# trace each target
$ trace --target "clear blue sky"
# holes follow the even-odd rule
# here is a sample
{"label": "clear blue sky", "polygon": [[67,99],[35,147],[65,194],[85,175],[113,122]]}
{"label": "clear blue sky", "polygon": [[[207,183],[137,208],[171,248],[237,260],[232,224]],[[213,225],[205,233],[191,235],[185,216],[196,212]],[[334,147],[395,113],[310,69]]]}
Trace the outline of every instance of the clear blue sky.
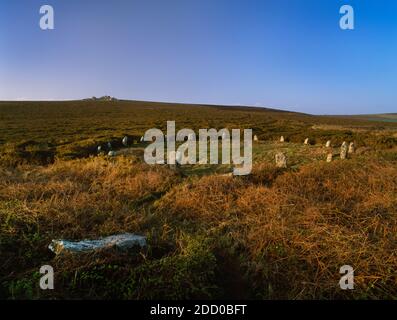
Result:
{"label": "clear blue sky", "polygon": [[[108,94],[119,98],[143,100],[242,105],[259,105],[318,114],[340,114],[397,112],[397,0],[132,0],[0,0],[0,100],[33,99],[77,99]],[[42,31],[39,27],[39,7],[45,4],[53,5],[55,12],[55,31]],[[344,4],[351,4],[355,10],[355,31],[342,31],[339,27],[339,8]]]}

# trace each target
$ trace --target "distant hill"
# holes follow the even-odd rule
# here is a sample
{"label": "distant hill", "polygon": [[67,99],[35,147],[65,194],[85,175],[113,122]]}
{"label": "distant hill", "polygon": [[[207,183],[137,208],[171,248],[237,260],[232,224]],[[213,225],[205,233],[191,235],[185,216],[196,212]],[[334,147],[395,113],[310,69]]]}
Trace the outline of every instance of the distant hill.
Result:
{"label": "distant hill", "polygon": [[371,121],[393,122],[397,122],[397,113],[390,113],[386,114],[375,114],[363,115],[351,116],[357,119],[361,119]]}

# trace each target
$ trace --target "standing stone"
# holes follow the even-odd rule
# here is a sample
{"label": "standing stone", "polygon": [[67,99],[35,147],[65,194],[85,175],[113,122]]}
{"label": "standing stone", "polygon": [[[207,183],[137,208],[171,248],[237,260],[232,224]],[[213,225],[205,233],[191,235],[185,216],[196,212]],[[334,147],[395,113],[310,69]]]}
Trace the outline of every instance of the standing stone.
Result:
{"label": "standing stone", "polygon": [[346,142],[343,142],[343,143],[341,147],[340,158],[342,159],[346,159],[347,157],[348,147]]}
{"label": "standing stone", "polygon": [[284,143],[283,142],[285,141],[284,136],[281,136],[280,138],[280,142]]}
{"label": "standing stone", "polygon": [[330,152],[327,156],[326,162],[327,161],[328,162],[332,162],[333,156],[332,152],[331,154]]}
{"label": "standing stone", "polygon": [[254,141],[257,142],[259,141],[257,135],[254,135]]}
{"label": "standing stone", "polygon": [[331,147],[331,142],[329,139],[326,143],[325,147],[327,148]]}
{"label": "standing stone", "polygon": [[287,168],[287,159],[285,155],[281,152],[280,152],[275,155],[276,166],[279,168]]}
{"label": "standing stone", "polygon": [[355,151],[355,146],[353,142],[352,141],[349,145],[348,153],[351,154],[353,154]]}
{"label": "standing stone", "polygon": [[144,139],[143,135],[140,139],[140,142],[143,142]]}
{"label": "standing stone", "polygon": [[117,154],[113,151],[109,151],[108,156],[113,157]]}
{"label": "standing stone", "polygon": [[128,146],[128,138],[129,137],[125,136],[122,141],[122,143],[124,146]]}
{"label": "standing stone", "polygon": [[99,145],[97,148],[97,152],[100,153],[102,150],[102,146]]}
{"label": "standing stone", "polygon": [[309,143],[309,138],[306,138],[304,142],[305,145],[308,145]]}

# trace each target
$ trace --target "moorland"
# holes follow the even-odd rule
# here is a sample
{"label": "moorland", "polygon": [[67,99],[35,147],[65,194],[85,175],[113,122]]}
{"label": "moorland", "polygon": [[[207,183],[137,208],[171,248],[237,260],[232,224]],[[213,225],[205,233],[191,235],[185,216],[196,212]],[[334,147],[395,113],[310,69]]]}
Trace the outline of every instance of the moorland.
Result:
{"label": "moorland", "polygon": [[[321,116],[262,108],[180,104],[117,100],[103,101],[82,100],[55,102],[0,102],[0,298],[7,299],[345,299],[397,299],[397,124],[395,115]],[[253,173],[243,177],[224,175],[232,169],[226,165],[198,165],[174,168],[163,165],[146,165],[142,159],[145,145],[139,138],[151,127],[166,131],[166,120],[174,120],[179,128],[252,129],[259,140],[253,144]],[[47,248],[52,239],[91,239],[126,232],[147,236],[147,247],[131,252],[100,251],[91,253],[55,255]],[[55,289],[43,291],[39,289],[40,266],[48,264],[55,269]],[[355,269],[355,290],[341,290],[339,267],[350,264]],[[98,155],[97,146],[110,142],[116,151],[126,149],[120,141],[127,135],[131,142],[128,151],[119,156]],[[343,141],[356,143],[356,151],[343,161],[338,156]],[[275,167],[274,155],[281,151],[288,156],[288,168]],[[330,149],[335,156],[331,163],[325,161]],[[327,140],[332,142],[331,148],[324,148]],[[280,135],[286,138],[284,143],[279,142]],[[307,137],[310,144],[302,144]]]}

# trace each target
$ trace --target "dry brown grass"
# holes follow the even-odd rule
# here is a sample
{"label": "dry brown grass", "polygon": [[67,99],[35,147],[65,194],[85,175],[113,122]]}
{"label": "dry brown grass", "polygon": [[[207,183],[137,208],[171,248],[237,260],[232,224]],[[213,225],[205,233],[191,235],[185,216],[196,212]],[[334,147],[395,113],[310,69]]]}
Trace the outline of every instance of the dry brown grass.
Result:
{"label": "dry brown grass", "polygon": [[0,219],[1,269],[4,277],[36,266],[35,264],[50,258],[47,246],[53,238],[78,239],[103,236],[120,232],[141,232],[141,225],[148,219],[143,214],[146,204],[160,196],[179,179],[175,172],[161,167],[150,167],[143,164],[133,163],[128,159],[120,158],[115,161],[108,161],[105,157],[72,161],[60,161],[47,167],[21,167],[13,169],[2,169],[0,180]]}
{"label": "dry brown grass", "polygon": [[[159,209],[168,215],[179,215],[181,219],[193,220],[197,225],[205,224],[207,228],[220,228],[240,246],[240,255],[257,297],[268,298],[338,298],[349,297],[362,298],[397,297],[397,279],[394,270],[397,265],[397,256],[395,252],[397,241],[397,167],[369,160],[363,163],[362,159],[348,162],[318,163],[301,167],[299,172],[287,172],[277,177],[269,188],[256,177],[248,181],[229,178],[206,177],[173,190],[161,199]],[[344,292],[338,287],[339,268],[345,264],[355,267],[356,291]],[[265,166],[265,175],[276,172]],[[255,169],[253,177],[261,176],[260,170]]]}
{"label": "dry brown grass", "polygon": [[[396,123],[370,121],[348,117],[323,117],[263,109],[165,104],[127,101],[104,102],[94,101],[69,101],[65,102],[0,102],[0,298],[126,298],[130,299],[225,298],[282,298],[299,299],[322,298],[397,298],[396,267],[397,225],[397,154]],[[138,142],[143,132],[152,127],[165,129],[167,120],[175,120],[178,128],[230,128],[251,128],[260,141],[254,144],[254,167],[251,176],[236,178],[218,176],[231,168],[192,166],[179,172],[163,166],[147,166],[139,161],[145,144]],[[47,247],[51,240],[57,238],[79,239],[99,237],[122,232],[136,233],[148,236],[148,247],[132,256],[108,252],[72,256],[54,257]],[[357,153],[352,159],[325,163],[327,150],[323,146],[330,139],[336,155],[343,140],[357,144]],[[37,275],[40,265],[52,264],[56,271],[56,289],[50,293],[37,290]],[[97,154],[97,147],[110,141],[117,152],[124,147],[120,141],[126,134],[131,138],[132,146],[126,152],[127,157],[108,158],[104,157],[87,158]],[[351,264],[356,270],[356,290],[343,292],[338,286],[339,268],[344,264]],[[284,152],[288,158],[289,169],[278,169],[273,166],[275,152]],[[277,142],[282,134],[290,142],[281,144]],[[303,142],[308,136],[312,144],[304,147]]]}
{"label": "dry brown grass", "polygon": [[[319,162],[303,165],[293,170],[281,170],[266,162],[255,165],[251,176],[243,178],[217,176],[184,177],[164,166],[148,166],[130,158],[109,159],[100,157],[82,160],[58,161],[46,167],[27,166],[10,169],[0,168],[0,240],[3,293],[6,297],[32,297],[20,288],[40,265],[48,263],[56,265],[62,286],[53,295],[58,298],[82,298],[224,297],[232,294],[237,297],[289,299],[348,298],[397,298],[397,282],[395,270],[397,264],[397,168],[394,162],[371,156],[329,163]],[[149,236],[149,248],[136,257],[111,255],[54,258],[46,247],[53,238],[93,238],[121,232],[133,232]],[[348,292],[341,290],[338,285],[340,267],[347,264],[354,266],[356,289]],[[237,285],[232,288],[225,282],[225,278],[237,279]]]}
{"label": "dry brown grass", "polygon": [[120,158],[113,163],[104,158],[95,158],[95,159],[58,162],[48,167],[40,167],[36,168],[22,167],[8,172],[0,178],[0,199],[7,201],[13,201],[18,203],[18,213],[26,213],[33,217],[48,220],[57,231],[62,230],[60,236],[69,237],[97,236],[101,234],[111,232],[114,219],[128,219],[136,213],[137,205],[165,192],[177,179],[176,174],[164,168],[154,167],[136,163],[132,165],[130,160]]}

